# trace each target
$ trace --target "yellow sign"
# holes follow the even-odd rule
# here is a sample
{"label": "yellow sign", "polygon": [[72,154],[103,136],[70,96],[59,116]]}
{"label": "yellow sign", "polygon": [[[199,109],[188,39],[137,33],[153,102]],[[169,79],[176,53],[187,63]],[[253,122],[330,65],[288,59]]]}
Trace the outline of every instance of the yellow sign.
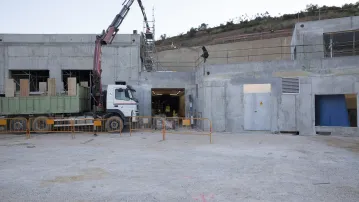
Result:
{"label": "yellow sign", "polygon": [[101,120],[95,120],[94,122],[94,126],[100,127],[102,124]]}
{"label": "yellow sign", "polygon": [[7,124],[7,120],[5,119],[0,119],[0,125],[2,126],[6,126]]}
{"label": "yellow sign", "polygon": [[191,125],[190,120],[191,119],[184,119],[182,125],[185,126],[190,126]]}
{"label": "yellow sign", "polygon": [[260,106],[264,105],[263,104],[262,100],[260,103]]}
{"label": "yellow sign", "polygon": [[54,125],[54,120],[52,119],[47,119],[46,122],[47,125]]}

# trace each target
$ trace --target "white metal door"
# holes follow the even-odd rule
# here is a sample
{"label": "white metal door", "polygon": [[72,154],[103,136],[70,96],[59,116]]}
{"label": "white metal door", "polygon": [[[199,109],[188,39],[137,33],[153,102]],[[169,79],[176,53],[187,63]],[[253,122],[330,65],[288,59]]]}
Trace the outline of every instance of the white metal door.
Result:
{"label": "white metal door", "polygon": [[244,96],[244,128],[245,130],[249,130],[266,131],[271,129],[271,115],[270,111],[271,107],[270,108],[271,93],[245,93]]}

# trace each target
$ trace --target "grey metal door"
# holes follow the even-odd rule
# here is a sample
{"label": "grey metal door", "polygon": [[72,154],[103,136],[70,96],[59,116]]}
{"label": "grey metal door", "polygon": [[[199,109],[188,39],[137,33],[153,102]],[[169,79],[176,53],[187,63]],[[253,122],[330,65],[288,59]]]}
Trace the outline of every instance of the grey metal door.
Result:
{"label": "grey metal door", "polygon": [[211,104],[213,108],[212,107],[211,114],[212,120],[211,120],[213,124],[213,130],[217,132],[224,132],[225,130],[225,88],[223,87],[212,87],[211,89],[212,97]]}
{"label": "grey metal door", "polygon": [[244,128],[245,130],[249,130],[266,131],[271,129],[271,115],[270,111],[271,107],[271,93],[245,93],[244,96]]}

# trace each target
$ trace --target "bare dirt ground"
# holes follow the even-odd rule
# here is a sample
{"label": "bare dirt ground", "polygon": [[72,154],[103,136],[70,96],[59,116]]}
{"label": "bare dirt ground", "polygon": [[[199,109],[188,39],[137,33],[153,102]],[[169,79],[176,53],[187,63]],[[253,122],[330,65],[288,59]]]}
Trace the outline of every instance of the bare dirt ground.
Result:
{"label": "bare dirt ground", "polygon": [[208,136],[178,135],[167,135],[166,141],[161,141],[162,137],[160,133],[136,133],[131,137],[126,132],[122,137],[114,134],[97,136],[76,134],[76,139],[71,139],[71,135],[59,134],[39,135],[27,140],[23,136],[9,135],[0,135],[0,201],[164,201],[195,201],[202,202],[231,201],[359,201],[359,138],[320,136],[297,136],[249,133],[245,134],[217,134],[213,136],[214,144],[209,144]]}

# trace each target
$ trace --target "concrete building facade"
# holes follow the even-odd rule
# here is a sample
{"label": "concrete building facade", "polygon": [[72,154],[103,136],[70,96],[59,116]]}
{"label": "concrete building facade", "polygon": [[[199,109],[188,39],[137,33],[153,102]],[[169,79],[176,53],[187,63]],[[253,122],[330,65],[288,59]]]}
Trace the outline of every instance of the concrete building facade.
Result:
{"label": "concrete building facade", "polygon": [[[357,109],[359,86],[359,54],[356,50],[359,43],[354,40],[347,40],[354,49],[346,52],[350,54],[341,54],[345,51],[332,49],[332,55],[326,53],[325,34],[330,33],[344,33],[359,34],[359,17],[344,18],[300,23],[296,25],[292,39],[292,60],[282,60],[278,61],[242,63],[226,65],[202,65],[196,73],[196,82],[200,86],[199,101],[203,104],[198,105],[199,111],[203,111],[203,116],[213,120],[214,131],[221,131],[242,132],[248,130],[269,130],[275,133],[282,131],[295,131],[302,135],[308,135],[323,132],[328,132],[334,134],[359,135],[357,126],[359,123],[356,119],[356,127],[318,126],[316,122],[316,96],[325,95],[352,94],[355,98],[355,112],[357,117]],[[247,84],[270,84],[270,90],[263,92],[270,94],[266,97],[259,96],[264,93],[253,90],[252,94],[244,91]],[[253,108],[247,101],[252,102],[251,97],[257,96],[257,105],[267,110],[264,114],[255,116],[255,112],[248,112],[248,108]],[[284,82],[287,78],[297,82],[298,92],[284,93]]]}
{"label": "concrete building facade", "polygon": [[[119,35],[111,46],[105,47],[103,51],[103,81],[105,85],[118,80],[124,80],[133,85],[137,90],[136,95],[140,102],[140,115],[151,116],[151,88],[185,88],[186,96],[186,116],[190,115],[189,104],[189,96],[193,97],[194,111],[202,117],[212,119],[214,131],[239,132],[258,130],[269,131],[277,133],[282,131],[297,132],[301,135],[311,135],[321,132],[329,132],[333,134],[359,135],[358,128],[359,122],[356,118],[356,127],[328,126],[321,126],[316,123],[316,96],[323,95],[350,94],[355,96],[355,116],[357,117],[357,110],[359,86],[359,53],[356,40],[351,40],[354,50],[350,50],[343,54],[335,41],[338,37],[332,37],[334,33],[345,31],[354,35],[359,28],[359,17],[345,18],[299,23],[295,27],[292,38],[291,58],[284,60],[245,62],[240,62],[233,64],[219,64],[203,63],[194,68],[194,71],[178,72],[141,72],[140,47],[140,35]],[[92,69],[93,44],[94,36],[90,35],[0,35],[2,42],[0,42],[0,85],[4,85],[4,80],[12,69],[50,69],[50,77],[59,78],[60,70],[65,68],[82,69]],[[58,82],[60,91],[62,83]],[[330,45],[326,44],[329,39]]]}
{"label": "concrete building facade", "polygon": [[[62,70],[92,70],[93,66],[93,59],[95,35],[72,34],[70,35],[17,34],[0,34],[0,92],[4,92],[4,78],[10,78],[10,72],[14,70],[49,70],[49,78],[56,78],[57,92],[64,89],[62,81]],[[140,54],[140,35],[136,34],[120,34],[115,39],[111,45],[104,47],[102,53],[103,81],[104,85],[112,83],[116,80],[133,80],[137,82],[141,65]]]}

